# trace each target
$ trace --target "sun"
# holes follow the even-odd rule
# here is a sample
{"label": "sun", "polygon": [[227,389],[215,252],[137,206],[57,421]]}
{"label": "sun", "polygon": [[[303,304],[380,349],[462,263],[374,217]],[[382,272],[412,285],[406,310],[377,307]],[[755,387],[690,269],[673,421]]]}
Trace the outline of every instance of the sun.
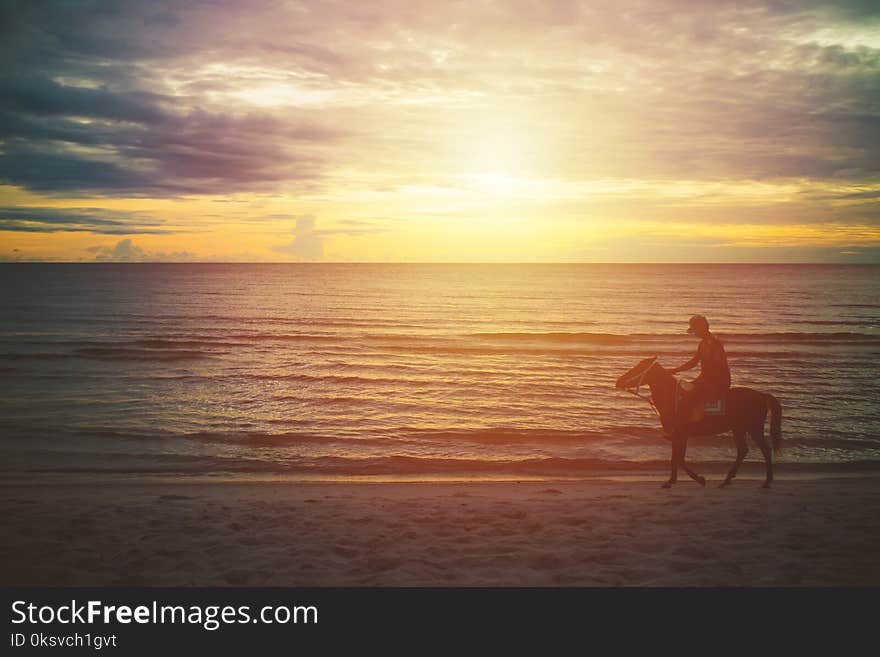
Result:
{"label": "sun", "polygon": [[456,137],[451,144],[451,167],[454,177],[465,182],[466,187],[481,196],[483,201],[489,201],[493,198],[508,198],[522,193],[536,177],[541,178],[542,152],[541,133],[527,118],[520,113],[498,109],[490,113],[467,117],[459,125],[455,133]]}
{"label": "sun", "polygon": [[502,172],[494,172],[490,173],[478,173],[470,174],[466,177],[475,190],[491,194],[495,196],[508,196],[517,192],[520,188],[522,184],[521,180],[510,174]]}
{"label": "sun", "polygon": [[481,125],[474,130],[468,142],[462,164],[467,174],[485,175],[499,177],[510,176],[525,169],[528,163],[529,140],[528,135],[503,122],[499,125]]}

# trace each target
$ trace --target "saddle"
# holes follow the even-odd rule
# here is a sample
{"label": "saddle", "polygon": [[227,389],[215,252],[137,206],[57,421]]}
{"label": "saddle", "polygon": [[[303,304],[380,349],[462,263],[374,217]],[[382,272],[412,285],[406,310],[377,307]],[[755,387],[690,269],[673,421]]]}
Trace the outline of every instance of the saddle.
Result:
{"label": "saddle", "polygon": [[[701,407],[695,407],[692,411],[692,415],[687,421],[696,422],[702,419],[706,416],[724,416],[726,409],[726,400],[724,395],[716,399],[705,401]],[[675,416],[678,417],[680,404],[683,395],[694,390],[693,384],[682,379],[676,378],[676,382],[674,399],[675,405]]]}

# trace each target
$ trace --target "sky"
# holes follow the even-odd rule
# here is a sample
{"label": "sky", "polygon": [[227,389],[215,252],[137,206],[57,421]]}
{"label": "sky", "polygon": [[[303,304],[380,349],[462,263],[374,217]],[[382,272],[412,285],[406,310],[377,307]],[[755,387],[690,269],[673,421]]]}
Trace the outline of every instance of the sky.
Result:
{"label": "sky", "polygon": [[834,3],[778,0],[623,0],[614,3],[559,0],[166,1],[2,0],[0,12],[0,260],[99,261],[722,262],[880,262],[880,2],[866,0]]}

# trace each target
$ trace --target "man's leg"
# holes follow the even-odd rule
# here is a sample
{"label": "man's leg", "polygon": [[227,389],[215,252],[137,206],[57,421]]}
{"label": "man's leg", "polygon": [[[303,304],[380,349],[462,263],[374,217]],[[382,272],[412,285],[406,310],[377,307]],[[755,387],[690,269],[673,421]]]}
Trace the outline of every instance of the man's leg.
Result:
{"label": "man's leg", "polygon": [[685,425],[693,421],[692,419],[693,411],[704,403],[706,399],[706,382],[698,377],[693,382],[693,389],[689,392],[685,393],[680,401],[678,419],[679,426]]}
{"label": "man's leg", "polygon": [[692,414],[693,406],[692,401],[697,391],[683,392],[679,402],[676,420],[676,425],[680,432],[689,422]]}

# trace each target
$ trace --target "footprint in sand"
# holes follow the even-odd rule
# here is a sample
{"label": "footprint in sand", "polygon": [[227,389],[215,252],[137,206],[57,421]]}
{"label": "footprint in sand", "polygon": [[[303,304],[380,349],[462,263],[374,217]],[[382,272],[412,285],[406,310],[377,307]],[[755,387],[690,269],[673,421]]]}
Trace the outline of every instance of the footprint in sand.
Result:
{"label": "footprint in sand", "polygon": [[246,584],[252,575],[252,571],[240,569],[232,570],[226,573],[225,578],[227,583],[233,585],[239,585]]}
{"label": "footprint in sand", "polygon": [[340,556],[347,558],[352,558],[356,557],[361,553],[357,550],[340,546],[336,546],[333,550],[333,552]]}

